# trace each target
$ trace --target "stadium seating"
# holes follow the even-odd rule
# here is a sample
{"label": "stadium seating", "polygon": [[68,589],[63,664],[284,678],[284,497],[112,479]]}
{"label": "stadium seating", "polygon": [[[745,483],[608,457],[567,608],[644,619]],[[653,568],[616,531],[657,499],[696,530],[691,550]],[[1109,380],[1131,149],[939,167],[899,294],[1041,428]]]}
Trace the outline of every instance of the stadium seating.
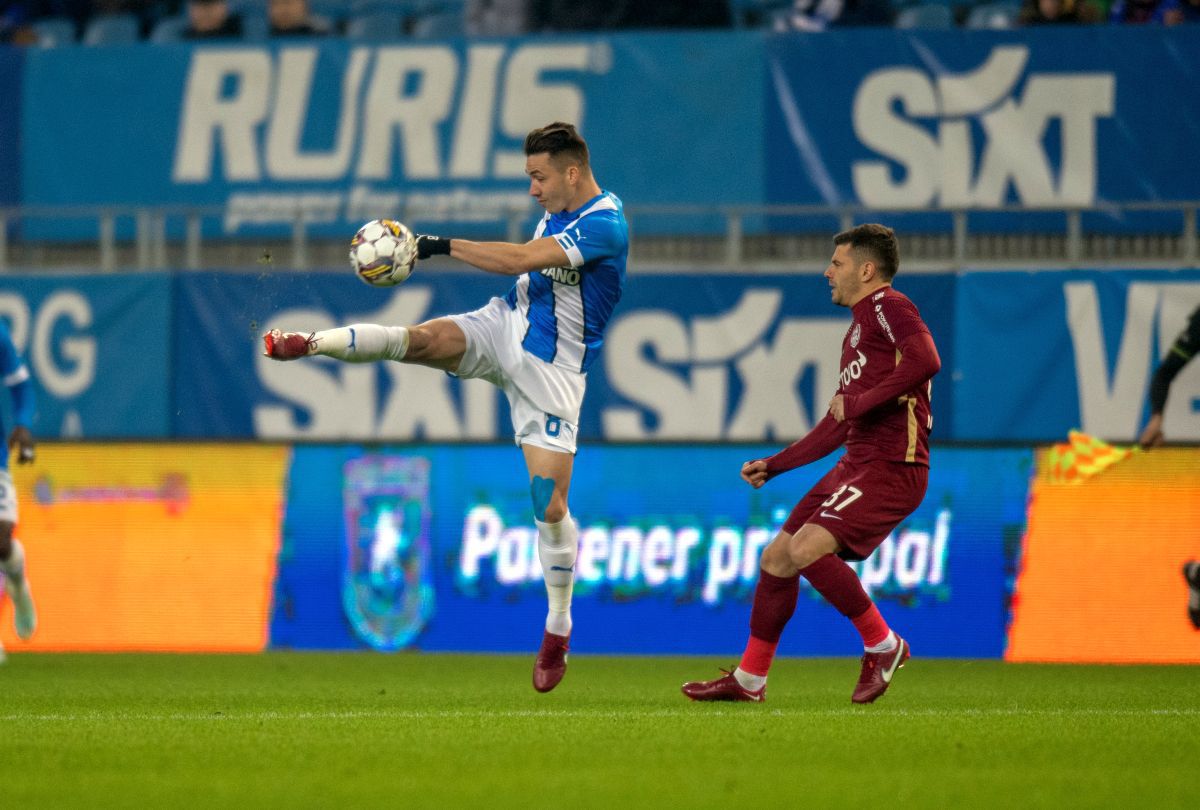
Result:
{"label": "stadium seating", "polygon": [[1012,2],[993,2],[979,5],[972,8],[965,21],[965,27],[969,29],[1009,29],[1017,27],[1020,13],[1020,5]]}
{"label": "stadium seating", "polygon": [[93,17],[87,24],[82,40],[83,44],[91,46],[102,45],[121,45],[135,43],[140,39],[140,21],[136,16],[130,13],[119,13]]}
{"label": "stadium seating", "polygon": [[895,22],[895,27],[901,29],[949,29],[954,27],[953,13],[949,6],[931,3],[905,8],[898,13]]}
{"label": "stadium seating", "polygon": [[50,17],[34,21],[30,26],[37,37],[37,46],[42,47],[53,47],[76,44],[76,29],[73,21],[63,17]]}

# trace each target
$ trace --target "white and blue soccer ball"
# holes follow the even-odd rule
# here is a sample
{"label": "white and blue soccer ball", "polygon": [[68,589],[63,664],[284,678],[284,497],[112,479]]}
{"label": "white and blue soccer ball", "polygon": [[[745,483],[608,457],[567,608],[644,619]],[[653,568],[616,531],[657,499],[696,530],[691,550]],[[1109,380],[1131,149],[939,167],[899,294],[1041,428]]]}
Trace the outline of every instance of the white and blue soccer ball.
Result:
{"label": "white and blue soccer ball", "polygon": [[411,275],[417,256],[416,236],[403,224],[395,220],[381,219],[368,222],[359,229],[351,241],[350,260],[358,278],[371,286],[388,287],[402,283]]}

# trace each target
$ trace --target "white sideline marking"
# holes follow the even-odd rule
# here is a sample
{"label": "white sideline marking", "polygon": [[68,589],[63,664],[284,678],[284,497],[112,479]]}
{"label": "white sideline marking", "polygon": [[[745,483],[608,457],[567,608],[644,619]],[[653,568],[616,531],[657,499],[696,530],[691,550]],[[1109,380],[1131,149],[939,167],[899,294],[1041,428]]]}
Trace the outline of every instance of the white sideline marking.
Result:
{"label": "white sideline marking", "polygon": [[[230,712],[222,710],[185,713],[135,713],[109,712],[25,714],[10,713],[0,716],[2,722],[74,722],[104,720],[179,721],[338,720],[373,719],[426,720],[471,718],[544,719],[598,718],[604,719],[673,718],[692,718],[700,714],[706,717],[732,717],[751,718],[764,712],[753,709],[734,711],[697,706],[677,709],[637,710],[519,710],[493,711],[443,710],[398,710],[302,712]],[[1012,716],[1057,718],[1088,717],[1200,717],[1200,708],[1118,709],[1072,708],[1050,709],[1001,708],[989,709],[931,709],[913,710],[872,708],[764,710],[771,716],[796,717],[935,717],[944,719]]]}

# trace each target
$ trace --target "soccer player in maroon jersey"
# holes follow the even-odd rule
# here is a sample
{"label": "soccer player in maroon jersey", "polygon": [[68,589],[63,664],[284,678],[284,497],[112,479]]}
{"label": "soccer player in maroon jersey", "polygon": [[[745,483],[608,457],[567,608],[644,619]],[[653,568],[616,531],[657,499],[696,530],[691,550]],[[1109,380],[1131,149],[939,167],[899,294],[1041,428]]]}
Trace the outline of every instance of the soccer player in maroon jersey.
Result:
{"label": "soccer player in maroon jersey", "polygon": [[795,610],[801,575],[858,629],[864,644],[861,673],[851,701],[870,704],[886,691],[896,670],[911,656],[907,643],[889,627],[845,560],[865,560],[897,525],[923,501],[928,479],[931,379],[941,366],[932,337],[913,302],[890,286],[900,261],[893,229],[877,224],[863,224],[836,235],[834,256],[824,274],[829,281],[833,303],[850,308],[854,319],[843,340],[840,383],[826,415],[806,436],[773,456],[744,463],[740,475],[756,490],[773,477],[822,458],[845,444],[846,454],[796,505],[780,532],[764,550],[750,620],[750,637],[738,667],[715,680],[685,683],[681,691],[693,701],[763,701],[769,669],[782,632]]}

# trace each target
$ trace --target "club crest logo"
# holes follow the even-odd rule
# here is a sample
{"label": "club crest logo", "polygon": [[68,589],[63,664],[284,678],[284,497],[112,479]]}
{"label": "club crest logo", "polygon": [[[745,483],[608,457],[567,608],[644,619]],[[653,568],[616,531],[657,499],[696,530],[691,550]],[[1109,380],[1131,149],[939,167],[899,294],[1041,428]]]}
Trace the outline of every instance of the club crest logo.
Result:
{"label": "club crest logo", "polygon": [[348,461],[343,468],[343,502],[347,556],[342,593],[345,613],[356,634],[371,647],[381,650],[397,650],[409,646],[421,633],[435,610],[429,518],[429,459],[397,456],[368,456]]}
{"label": "club crest logo", "polygon": [[861,337],[861,325],[855,321],[850,337],[850,344],[851,348],[857,348]]}

